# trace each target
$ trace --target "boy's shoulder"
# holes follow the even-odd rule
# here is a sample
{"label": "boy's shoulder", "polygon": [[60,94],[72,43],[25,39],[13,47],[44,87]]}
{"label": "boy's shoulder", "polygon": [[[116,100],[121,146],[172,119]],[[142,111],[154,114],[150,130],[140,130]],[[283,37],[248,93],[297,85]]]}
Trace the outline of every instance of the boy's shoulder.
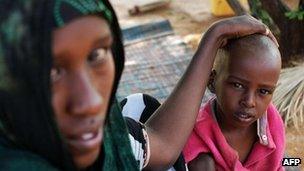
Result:
{"label": "boy's shoulder", "polygon": [[214,118],[213,119],[212,106],[212,100],[209,100],[209,101],[202,105],[199,111],[198,118],[197,116],[196,124],[203,122],[213,122]]}
{"label": "boy's shoulder", "polygon": [[267,109],[267,119],[269,124],[276,124],[276,125],[278,124],[283,126],[284,124],[281,116],[275,105],[272,103],[271,102]]}
{"label": "boy's shoulder", "polygon": [[281,116],[274,104],[271,103],[267,109],[267,116],[268,128],[267,126],[268,133],[267,133],[268,135],[270,147],[276,147],[276,150],[278,154],[280,154],[279,153],[283,155],[285,147],[285,127]]}
{"label": "boy's shoulder", "polygon": [[201,106],[196,122],[195,126],[193,131],[199,136],[201,136],[201,138],[205,138],[211,136],[212,136],[215,134],[220,134],[220,129],[216,120],[215,115],[214,117],[212,106],[214,98],[208,101],[208,102]]}

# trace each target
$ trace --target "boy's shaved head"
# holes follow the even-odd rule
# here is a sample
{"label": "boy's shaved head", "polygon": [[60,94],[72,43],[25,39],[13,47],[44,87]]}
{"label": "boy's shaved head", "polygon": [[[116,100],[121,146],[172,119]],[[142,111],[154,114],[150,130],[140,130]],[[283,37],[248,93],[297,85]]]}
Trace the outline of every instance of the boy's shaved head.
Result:
{"label": "boy's shaved head", "polygon": [[281,60],[279,51],[276,45],[266,36],[256,34],[229,41],[226,46],[218,51],[214,68],[210,76],[208,87],[216,96],[217,109],[218,113],[217,117],[223,129],[240,128],[248,128],[251,126],[252,129],[257,130],[253,123],[259,118],[264,115],[270,103],[279,78],[281,66]]}
{"label": "boy's shaved head", "polygon": [[[231,40],[228,43],[225,47],[218,50],[214,65],[214,69],[217,73],[218,74],[229,65],[229,60],[227,59],[233,60],[236,58],[235,60],[238,60],[237,58],[244,58],[250,57],[255,58],[258,60],[262,60],[266,63],[272,63],[277,65],[281,67],[281,57],[278,48],[271,39],[264,35],[258,34],[255,34],[237,39]],[[231,57],[233,58],[232,59],[229,58]]]}

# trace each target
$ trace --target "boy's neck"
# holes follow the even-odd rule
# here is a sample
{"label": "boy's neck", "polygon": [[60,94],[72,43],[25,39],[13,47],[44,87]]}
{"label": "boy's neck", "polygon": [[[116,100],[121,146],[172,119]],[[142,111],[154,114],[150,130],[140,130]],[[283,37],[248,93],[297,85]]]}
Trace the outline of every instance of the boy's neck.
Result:
{"label": "boy's neck", "polygon": [[256,124],[252,124],[249,129],[231,129],[227,131],[223,130],[222,131],[225,138],[228,144],[237,152],[239,159],[239,160],[241,163],[245,163],[248,157],[249,156],[254,145],[257,141],[258,137],[256,133],[256,128],[253,128],[252,125],[255,125],[256,127]]}
{"label": "boy's neck", "polygon": [[255,122],[249,126],[247,127],[238,127],[231,125],[225,125],[224,122],[219,123],[221,122],[218,123],[220,128],[224,135],[225,134],[235,134],[241,137],[243,136],[247,137],[245,136],[257,136],[257,123]]}
{"label": "boy's neck", "polygon": [[257,133],[257,122],[255,122],[249,126],[247,127],[237,127],[233,125],[229,125],[224,122],[223,123],[223,118],[221,116],[217,111],[218,111],[216,107],[216,101],[214,106],[213,104],[213,111],[216,118],[219,126],[227,142],[238,154],[240,162],[242,163],[246,162],[247,159],[255,142],[256,142],[258,138]]}

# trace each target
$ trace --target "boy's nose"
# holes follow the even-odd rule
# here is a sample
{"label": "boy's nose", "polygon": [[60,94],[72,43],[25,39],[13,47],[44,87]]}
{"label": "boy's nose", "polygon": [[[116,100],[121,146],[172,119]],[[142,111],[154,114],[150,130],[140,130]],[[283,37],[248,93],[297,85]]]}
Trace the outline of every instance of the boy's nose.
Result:
{"label": "boy's nose", "polygon": [[75,115],[94,115],[99,113],[101,109],[103,101],[101,94],[100,94],[94,86],[90,78],[85,74],[87,73],[82,73],[72,80],[75,80],[71,82],[70,98],[70,102],[68,106],[69,108],[69,113]]}
{"label": "boy's nose", "polygon": [[253,92],[248,92],[245,94],[244,95],[241,101],[241,105],[244,107],[248,108],[252,108],[256,106],[256,104],[255,93]]}

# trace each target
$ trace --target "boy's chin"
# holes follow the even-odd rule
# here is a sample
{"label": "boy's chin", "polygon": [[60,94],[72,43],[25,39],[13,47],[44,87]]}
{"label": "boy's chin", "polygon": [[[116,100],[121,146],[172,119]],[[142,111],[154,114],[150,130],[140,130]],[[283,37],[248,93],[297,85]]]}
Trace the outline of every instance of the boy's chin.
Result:
{"label": "boy's chin", "polygon": [[236,125],[240,128],[247,128],[251,126],[252,126],[252,123],[253,125],[256,120],[251,120],[247,122],[239,122],[239,121],[234,124]]}

